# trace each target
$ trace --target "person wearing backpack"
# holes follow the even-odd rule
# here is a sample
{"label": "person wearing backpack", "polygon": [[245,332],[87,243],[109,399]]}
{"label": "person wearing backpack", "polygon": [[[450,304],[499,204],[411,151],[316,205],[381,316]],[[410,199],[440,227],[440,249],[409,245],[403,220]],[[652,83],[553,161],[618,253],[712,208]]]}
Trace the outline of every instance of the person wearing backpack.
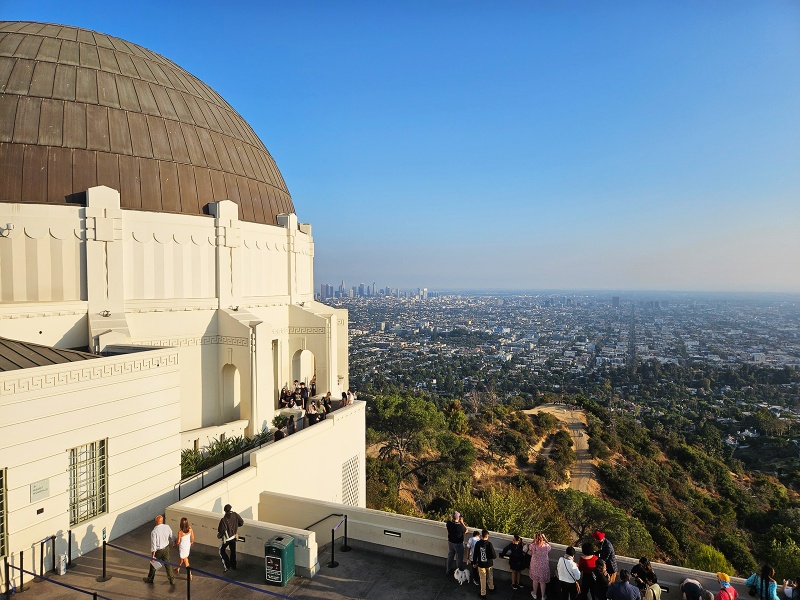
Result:
{"label": "person wearing backpack", "polygon": [[481,539],[475,545],[473,552],[474,565],[478,571],[480,582],[480,597],[485,598],[488,590],[494,591],[493,572],[493,560],[497,558],[497,554],[492,544],[489,540],[489,531],[484,528],[481,532]]}
{"label": "person wearing backpack", "polygon": [[731,586],[729,574],[722,572],[717,572],[717,578],[720,586],[720,590],[716,595],[715,600],[737,600],[738,594],[737,590]]}

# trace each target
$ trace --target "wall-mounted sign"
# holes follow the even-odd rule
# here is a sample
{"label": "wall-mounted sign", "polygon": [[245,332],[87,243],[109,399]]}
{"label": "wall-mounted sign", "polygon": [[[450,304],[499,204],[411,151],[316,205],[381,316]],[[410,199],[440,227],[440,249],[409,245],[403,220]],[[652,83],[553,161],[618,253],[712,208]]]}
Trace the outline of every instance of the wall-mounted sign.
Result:
{"label": "wall-mounted sign", "polygon": [[30,502],[33,503],[40,500],[45,499],[49,497],[49,479],[45,479],[32,483],[30,486]]}

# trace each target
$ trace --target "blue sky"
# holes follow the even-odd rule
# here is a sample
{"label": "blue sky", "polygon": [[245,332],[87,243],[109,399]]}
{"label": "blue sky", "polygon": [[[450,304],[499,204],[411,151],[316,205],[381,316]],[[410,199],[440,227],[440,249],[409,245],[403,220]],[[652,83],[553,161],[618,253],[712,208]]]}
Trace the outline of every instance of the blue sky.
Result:
{"label": "blue sky", "polygon": [[300,220],[312,223],[316,246],[316,283],[376,283],[380,286],[441,288],[723,290],[800,292],[800,5],[796,2],[469,2],[165,2],[107,3],[21,2],[0,0],[1,18],[66,23],[118,36],[162,53],[216,89],[254,128],[276,159],[291,191]]}

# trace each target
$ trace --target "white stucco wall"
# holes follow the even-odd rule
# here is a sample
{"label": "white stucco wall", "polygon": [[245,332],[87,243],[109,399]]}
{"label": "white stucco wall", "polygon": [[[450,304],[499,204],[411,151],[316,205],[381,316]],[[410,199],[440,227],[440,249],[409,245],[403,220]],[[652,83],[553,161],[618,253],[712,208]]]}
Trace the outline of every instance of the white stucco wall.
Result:
{"label": "white stucco wall", "polygon": [[[57,535],[57,552],[65,552],[69,518],[68,449],[107,438],[108,512],[73,528],[73,554],[97,547],[104,527],[110,535],[129,531],[147,519],[156,506],[160,510],[176,497],[174,486],[180,475],[180,387],[178,354],[175,350],[163,349],[72,363],[0,373],[0,421],[3,425],[0,440],[0,466],[7,469],[8,539],[11,550],[27,549],[46,536]],[[31,483],[45,481],[50,489],[47,497],[31,502]]]}
{"label": "white stucco wall", "polygon": [[313,575],[317,561],[317,539],[313,532],[302,532],[303,528],[313,522],[275,525],[268,520],[262,495],[265,491],[335,503],[349,502],[364,508],[366,499],[365,460],[365,402],[358,401],[352,405],[335,411],[325,420],[254,452],[251,456],[251,466],[167,508],[167,520],[174,528],[183,516],[189,517],[195,529],[197,542],[213,548],[216,544],[216,527],[228,502],[247,522],[240,532],[246,541],[237,546],[237,553],[263,558],[264,543],[272,534],[287,533],[305,540],[296,549],[297,566],[308,569],[307,574]]}
{"label": "white stucco wall", "polygon": [[[67,376],[68,386],[37,395],[40,389],[2,382],[38,380],[40,368],[0,375],[2,418],[15,408],[0,437],[0,468],[8,468],[8,515],[9,545],[12,555],[36,539],[55,534],[65,538],[65,449],[108,437],[110,513],[74,530],[78,542],[84,550],[99,542],[103,526],[116,536],[147,521],[173,499],[173,488],[180,479],[180,448],[207,445],[210,436],[252,434],[271,425],[280,389],[294,380],[293,355],[307,350],[303,380],[316,374],[318,392],[340,394],[347,377],[347,313],[313,302],[313,242],[310,225],[298,223],[296,214],[280,215],[277,226],[240,222],[235,202],[212,202],[209,217],[121,210],[119,192],[102,186],[87,190],[87,206],[59,206],[0,202],[0,337],[65,348],[110,349],[118,354],[92,364],[139,364],[144,356],[171,357],[169,371],[112,370],[97,377]],[[277,471],[280,491],[342,499],[342,461],[358,456],[355,496],[364,499],[364,409],[351,408],[359,416],[350,423],[347,411],[302,433],[309,445],[299,444],[300,434],[273,451],[278,453],[298,445],[291,457],[275,462],[269,475],[261,468],[259,478],[269,482]],[[42,514],[30,516],[29,483],[49,478],[52,489],[63,490],[44,501]],[[315,482],[296,475],[296,465],[320,460],[329,468]],[[255,518],[262,482],[252,487],[250,507]],[[124,354],[136,347],[151,347],[152,352]],[[41,419],[24,419],[27,410],[39,411]]]}

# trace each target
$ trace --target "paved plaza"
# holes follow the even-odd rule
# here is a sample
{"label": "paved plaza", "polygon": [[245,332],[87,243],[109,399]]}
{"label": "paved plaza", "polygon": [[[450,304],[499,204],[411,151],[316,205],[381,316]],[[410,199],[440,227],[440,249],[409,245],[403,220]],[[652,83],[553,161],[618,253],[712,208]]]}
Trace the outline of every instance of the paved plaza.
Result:
{"label": "paved plaza", "polygon": [[[425,563],[395,558],[356,548],[346,553],[340,552],[338,540],[335,559],[341,564],[335,568],[329,568],[330,548],[320,553],[321,571],[312,579],[295,577],[284,587],[265,584],[265,569],[263,563],[240,563],[237,571],[229,571],[223,575],[219,557],[212,553],[193,550],[191,556],[192,566],[217,577],[195,572],[190,591],[192,600],[256,599],[263,598],[324,599],[328,600],[349,599],[390,600],[399,599],[432,600],[447,598],[478,598],[478,588],[470,583],[459,586],[455,580],[444,576],[444,560]],[[95,581],[102,573],[102,548],[78,558],[73,557],[73,566],[64,577],[51,572],[45,575],[56,581],[89,591],[113,600],[172,598],[187,598],[187,585],[185,571],[176,577],[176,584],[171,587],[163,571],[157,572],[154,583],[150,585],[141,581],[148,571],[146,558],[117,550],[109,547],[107,551],[107,574],[112,578],[104,583]],[[15,597],[42,600],[71,600],[92,597],[45,581],[34,581],[26,574],[26,592]],[[149,538],[152,524],[148,524],[112,541],[114,545],[145,554],[149,552]],[[499,580],[494,598],[530,598],[529,589],[512,591],[507,577]],[[231,579],[248,587],[238,586]],[[221,578],[230,575],[230,580]]]}

